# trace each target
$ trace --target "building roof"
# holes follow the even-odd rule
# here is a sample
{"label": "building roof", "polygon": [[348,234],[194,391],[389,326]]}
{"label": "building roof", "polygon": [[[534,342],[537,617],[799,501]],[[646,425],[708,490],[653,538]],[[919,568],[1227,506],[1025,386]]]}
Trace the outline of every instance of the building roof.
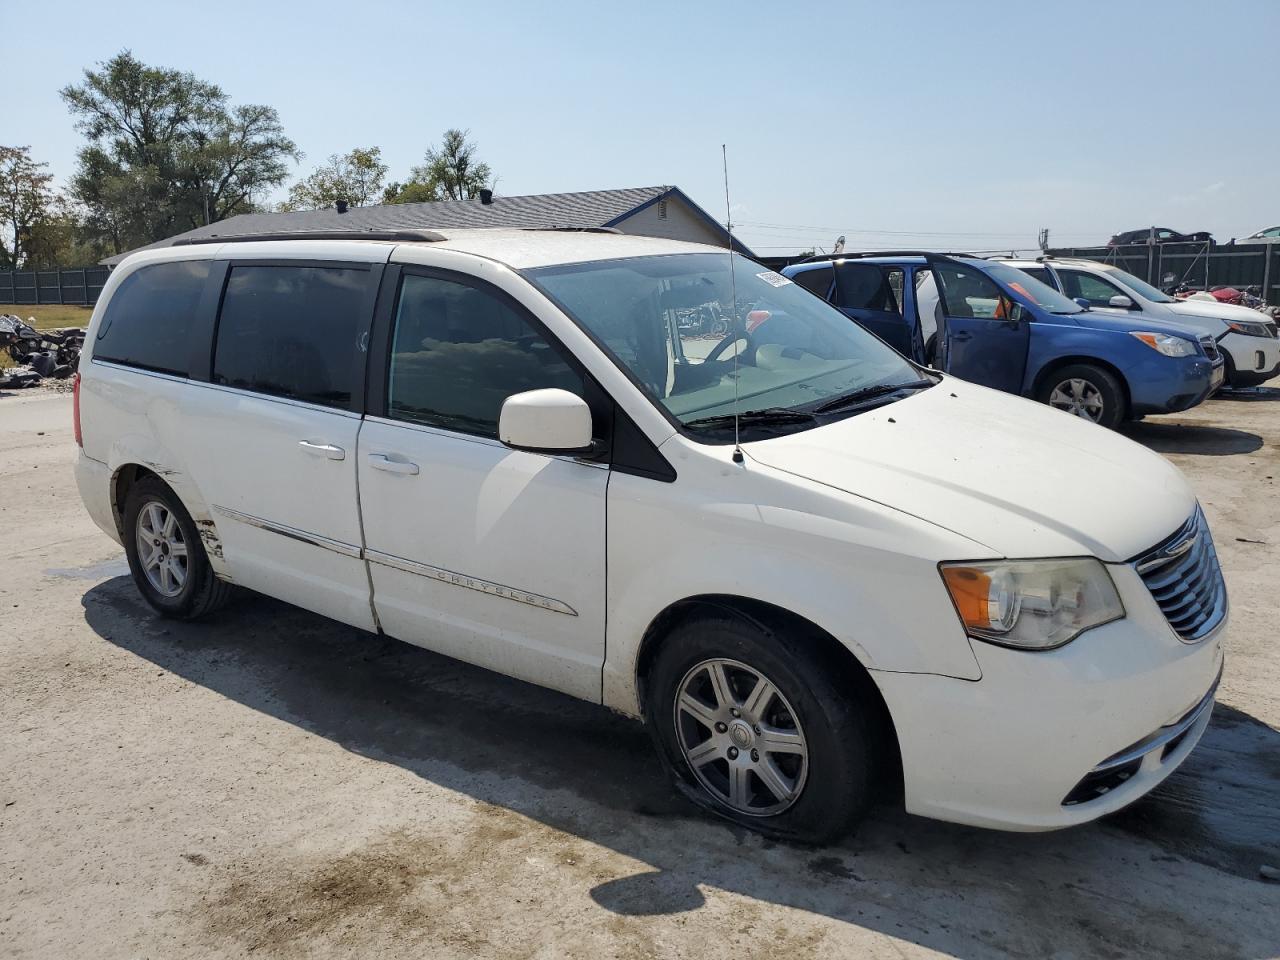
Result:
{"label": "building roof", "polygon": [[[489,205],[480,200],[444,201],[353,207],[341,214],[332,208],[310,211],[243,214],[162,240],[136,249],[151,249],[172,246],[177,240],[216,237],[241,237],[255,234],[318,231],[382,231],[430,228],[504,228],[611,227],[659,200],[678,197],[728,241],[727,230],[675,186],[663,186],[520,196],[495,196]],[[135,250],[103,259],[102,263],[114,266]],[[751,254],[735,237],[735,248]]]}

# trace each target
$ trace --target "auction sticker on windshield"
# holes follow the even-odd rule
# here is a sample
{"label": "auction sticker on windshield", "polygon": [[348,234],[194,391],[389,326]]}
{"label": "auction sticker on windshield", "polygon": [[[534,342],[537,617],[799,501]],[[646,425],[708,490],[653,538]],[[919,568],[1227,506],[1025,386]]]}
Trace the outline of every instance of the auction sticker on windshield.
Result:
{"label": "auction sticker on windshield", "polygon": [[763,280],[776,288],[793,283],[793,281],[773,271],[766,271],[766,272],[755,274],[758,278]]}

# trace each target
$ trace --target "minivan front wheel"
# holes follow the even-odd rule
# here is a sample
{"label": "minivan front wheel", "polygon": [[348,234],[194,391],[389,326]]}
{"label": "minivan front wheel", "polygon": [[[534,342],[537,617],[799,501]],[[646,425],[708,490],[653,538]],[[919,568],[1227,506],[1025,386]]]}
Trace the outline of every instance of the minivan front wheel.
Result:
{"label": "minivan front wheel", "polygon": [[221,607],[230,596],[231,586],[215,577],[194,522],[173,490],[155,476],[141,478],[129,489],[124,507],[125,549],[133,579],[146,602],[161,615],[181,619],[194,619]]}
{"label": "minivan front wheel", "polygon": [[1042,384],[1037,399],[1059,410],[1111,429],[1117,428],[1124,418],[1126,405],[1124,393],[1115,376],[1105,369],[1089,364],[1071,364],[1051,373]]}
{"label": "minivan front wheel", "polygon": [[841,837],[861,817],[870,802],[883,744],[876,706],[863,685],[837,682],[846,675],[819,654],[815,637],[798,630],[775,630],[729,611],[714,611],[682,621],[665,639],[650,672],[646,692],[646,715],[664,763],[684,792],[710,811],[766,835],[809,843],[822,843]]}

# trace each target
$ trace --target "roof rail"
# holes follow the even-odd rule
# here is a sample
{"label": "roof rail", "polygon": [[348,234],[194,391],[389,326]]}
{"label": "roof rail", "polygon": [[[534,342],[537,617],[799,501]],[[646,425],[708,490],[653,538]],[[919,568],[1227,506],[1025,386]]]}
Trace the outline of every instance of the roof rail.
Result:
{"label": "roof rail", "polygon": [[437,242],[447,240],[445,236],[430,230],[405,229],[401,230],[387,230],[305,231],[278,232],[224,236],[213,234],[197,237],[181,238],[174,241],[171,246],[199,245],[203,244],[293,240],[370,240],[412,242]]}
{"label": "roof rail", "polygon": [[804,263],[880,257],[927,256],[934,255],[958,257],[974,257],[971,253],[961,252],[914,250],[886,250],[882,251],[861,251],[814,255],[795,262]]}
{"label": "roof rail", "polygon": [[519,229],[530,231],[569,232],[592,233],[622,235],[622,231],[616,228],[600,226],[547,226],[543,227],[527,227]]}

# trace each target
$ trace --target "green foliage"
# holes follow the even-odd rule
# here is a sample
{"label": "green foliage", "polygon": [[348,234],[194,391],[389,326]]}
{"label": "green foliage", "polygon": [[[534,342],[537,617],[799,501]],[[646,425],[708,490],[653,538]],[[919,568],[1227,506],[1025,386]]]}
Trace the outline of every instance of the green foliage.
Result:
{"label": "green foliage", "polygon": [[393,184],[386,192],[383,202],[392,203],[421,202],[429,200],[467,200],[476,198],[482,188],[489,187],[493,178],[491,167],[476,159],[476,145],[468,140],[469,131],[451,129],[446,131],[439,149],[427,149],[423,164],[412,168],[409,181],[404,184]]}
{"label": "green foliage", "polygon": [[300,157],[294,143],[285,136],[275,108],[259,105],[232,106],[222,89],[187,72],[146,66],[126,50],[92,70],[84,70],[84,83],[65,87],[60,93],[89,143],[79,152],[79,167],[71,182],[71,194],[84,208],[83,226],[88,237],[118,252],[253,209],[255,197],[282,183],[288,174],[287,161]]}
{"label": "green foliage", "polygon": [[384,192],[383,184],[388,168],[381,160],[380,147],[354,148],[347,155],[334,155],[307,177],[290,188],[288,200],[281,204],[280,210],[314,210],[332,207],[337,200],[345,199],[353,206],[363,206],[379,200]]}
{"label": "green foliage", "polygon": [[45,172],[47,163],[33,161],[29,147],[0,146],[0,268],[30,269],[41,264],[33,260],[32,249],[39,248],[48,229],[48,222],[61,213],[61,201],[52,188],[52,175]]}

